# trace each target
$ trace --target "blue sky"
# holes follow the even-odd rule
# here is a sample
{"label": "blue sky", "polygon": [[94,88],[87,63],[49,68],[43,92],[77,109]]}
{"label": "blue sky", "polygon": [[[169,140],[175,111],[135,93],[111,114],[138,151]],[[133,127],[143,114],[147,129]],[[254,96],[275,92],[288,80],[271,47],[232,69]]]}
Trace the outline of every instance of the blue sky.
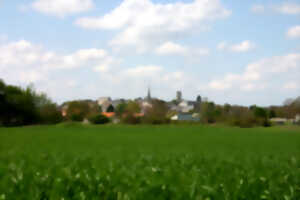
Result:
{"label": "blue sky", "polygon": [[153,96],[169,100],[175,97],[176,90],[182,90],[185,99],[193,99],[199,94],[221,104],[226,103],[249,105],[280,105],[286,98],[300,96],[300,1],[292,0],[288,1],[270,0],[263,1],[205,0],[126,0],[107,1],[101,0],[22,0],[16,1],[0,0],[0,77],[7,83],[20,85],[24,87],[32,83],[37,90],[46,92],[53,100],[60,103],[66,100],[91,98],[96,99],[101,96],[129,98],[145,96],[149,85],[152,89]]}

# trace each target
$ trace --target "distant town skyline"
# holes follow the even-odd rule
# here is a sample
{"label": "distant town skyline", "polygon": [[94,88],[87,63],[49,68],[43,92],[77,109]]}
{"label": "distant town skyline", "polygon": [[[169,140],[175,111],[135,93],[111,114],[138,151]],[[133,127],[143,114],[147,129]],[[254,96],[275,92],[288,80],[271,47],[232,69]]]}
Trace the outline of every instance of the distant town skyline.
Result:
{"label": "distant town skyline", "polygon": [[244,105],[280,105],[288,98],[295,98],[300,95],[300,2],[296,0],[281,1],[277,0],[258,1],[212,0],[125,0],[107,1],[85,0],[24,0],[16,1],[0,0],[0,62],[0,78],[7,83],[25,87],[32,83],[38,91],[46,92],[57,103],[77,99],[97,99],[102,96],[131,99],[147,96],[147,89],[151,87],[151,96],[169,101],[176,98],[176,92],[181,91],[184,99],[195,100],[198,94],[220,104],[226,103]]}

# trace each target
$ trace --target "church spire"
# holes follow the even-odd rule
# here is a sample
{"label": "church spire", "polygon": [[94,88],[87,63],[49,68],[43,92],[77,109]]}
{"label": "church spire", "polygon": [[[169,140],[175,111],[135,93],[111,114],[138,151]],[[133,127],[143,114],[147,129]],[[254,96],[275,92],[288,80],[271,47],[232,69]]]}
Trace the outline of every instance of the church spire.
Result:
{"label": "church spire", "polygon": [[147,100],[151,100],[151,91],[149,86],[148,89]]}

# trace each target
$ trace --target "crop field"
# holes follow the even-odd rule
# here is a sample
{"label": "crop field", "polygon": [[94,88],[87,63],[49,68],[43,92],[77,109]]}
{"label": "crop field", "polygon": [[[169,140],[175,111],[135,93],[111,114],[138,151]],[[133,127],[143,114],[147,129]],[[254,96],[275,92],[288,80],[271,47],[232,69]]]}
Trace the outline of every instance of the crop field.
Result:
{"label": "crop field", "polygon": [[229,200],[257,199],[300,200],[300,129],[296,127],[279,127],[246,129],[218,126],[185,125],[141,126],[110,125],[104,126],[87,126],[76,124],[61,124],[54,126],[37,126],[17,128],[0,128],[0,200],[67,200],[71,199],[80,200],[94,200],[98,199],[117,200],[178,199],[187,200],[191,199],[206,200],[224,199]]}

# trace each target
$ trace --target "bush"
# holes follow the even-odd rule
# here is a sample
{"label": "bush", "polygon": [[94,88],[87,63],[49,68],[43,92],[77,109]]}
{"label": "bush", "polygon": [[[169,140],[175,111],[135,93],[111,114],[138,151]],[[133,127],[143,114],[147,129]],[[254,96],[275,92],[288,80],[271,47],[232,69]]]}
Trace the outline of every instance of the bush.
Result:
{"label": "bush", "polygon": [[123,117],[122,122],[128,124],[140,124],[141,122],[141,117],[135,117],[135,116],[131,114],[127,114],[127,115]]}
{"label": "bush", "polygon": [[105,124],[110,122],[110,119],[105,116],[101,114],[97,114],[99,115],[95,115],[89,118],[89,121],[94,124]]}
{"label": "bush", "polygon": [[39,112],[40,118],[40,123],[45,124],[55,124],[59,123],[63,121],[63,116],[62,118],[61,112],[60,112],[55,104],[49,104],[47,105],[42,105],[44,106],[40,108],[40,114]]}
{"label": "bush", "polygon": [[264,121],[263,119],[262,126],[267,127],[271,127],[272,125],[270,121],[271,120],[265,119]]}
{"label": "bush", "polygon": [[84,118],[81,114],[72,114],[70,117],[71,121],[78,122],[82,122]]}

